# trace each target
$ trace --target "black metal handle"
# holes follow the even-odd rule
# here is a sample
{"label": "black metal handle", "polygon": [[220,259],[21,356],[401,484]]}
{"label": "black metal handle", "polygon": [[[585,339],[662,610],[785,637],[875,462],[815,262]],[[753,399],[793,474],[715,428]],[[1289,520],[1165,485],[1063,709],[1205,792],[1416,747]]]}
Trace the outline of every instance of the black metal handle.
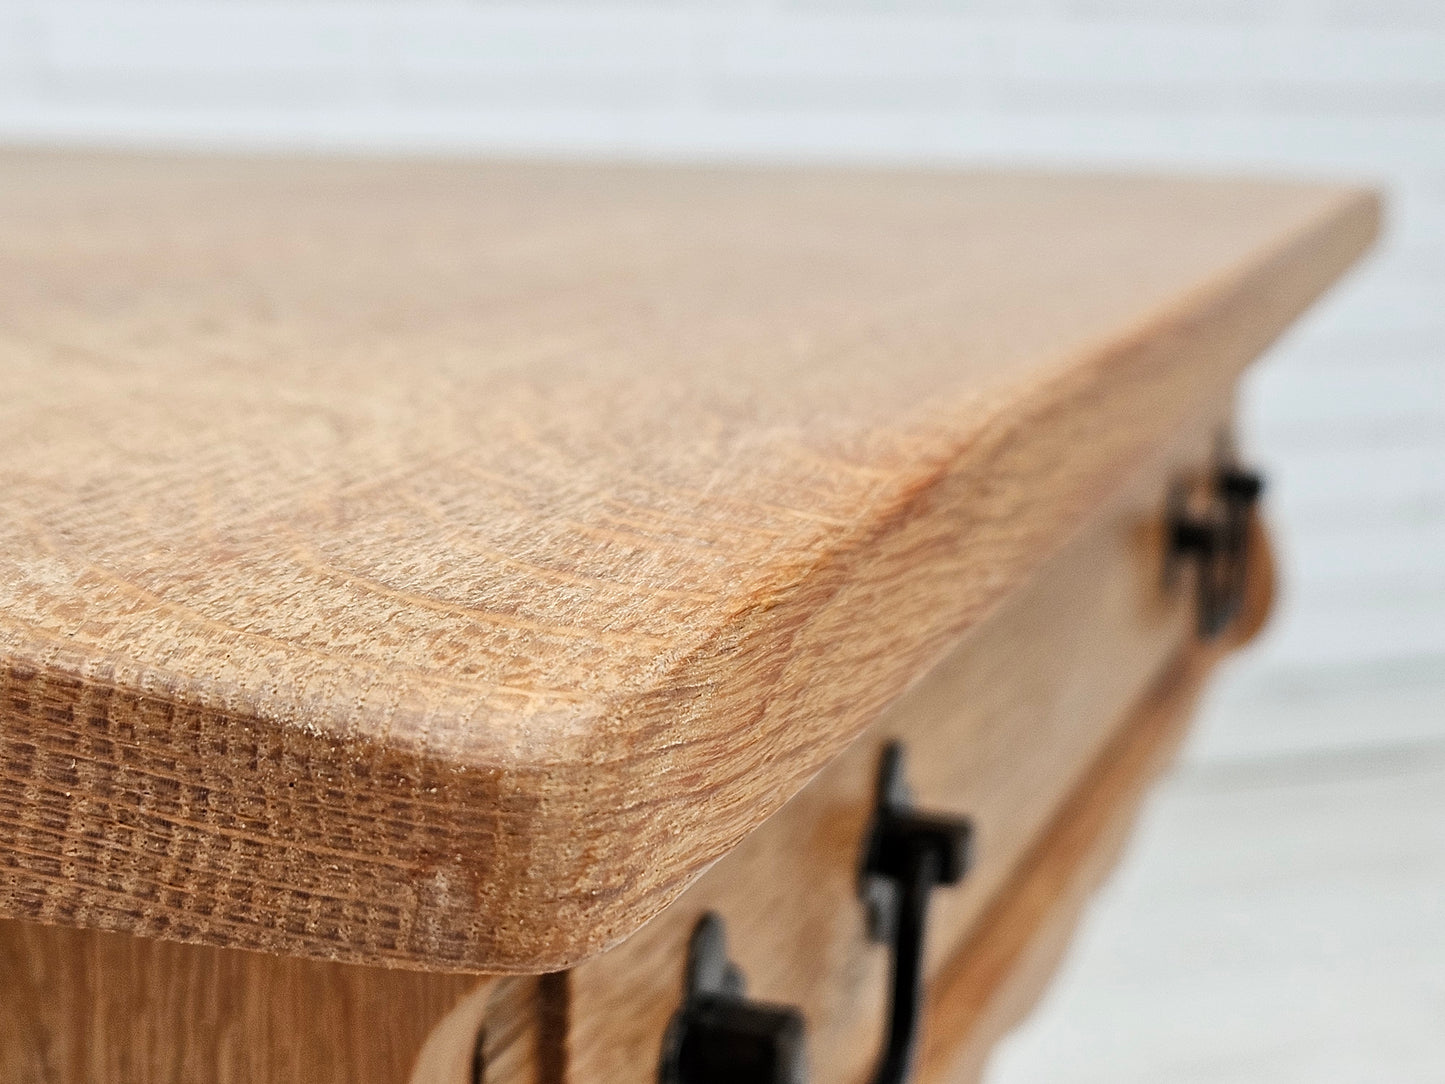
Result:
{"label": "black metal handle", "polygon": [[966,873],[972,858],[972,824],[965,818],[916,813],[905,782],[902,745],[892,742],[884,751],[879,774],[877,805],[864,856],[861,891],[869,907],[869,929],[874,940],[891,944],[891,976],[887,1034],[872,1084],[900,1084],[910,1076],[916,1055],[923,1005],[923,957],[929,897],[935,887],[957,883]]}
{"label": "black metal handle", "polygon": [[[973,831],[968,819],[916,812],[904,778],[903,747],[895,742],[885,748],[880,767],[876,808],[865,845],[859,890],[868,904],[869,936],[892,947],[887,1032],[872,1084],[902,1084],[912,1072],[923,1005],[923,959],[929,899],[934,888],[959,882],[970,866]],[[661,1084],[804,1084],[807,1077],[804,1018],[796,1008],[747,999],[743,973],[729,960],[723,920],[712,912],[701,918],[690,940],[682,1004],[669,1023],[664,1039],[659,1075]]]}
{"label": "black metal handle", "polygon": [[745,995],[745,979],[738,967],[729,960],[724,922],[711,911],[697,923],[690,942],[685,977],[683,1003],[670,1022],[664,1038],[659,1077],[662,1084],[806,1084],[807,1066],[804,1019],[795,1008],[750,1000]]}
{"label": "black metal handle", "polygon": [[1263,479],[1258,473],[1235,466],[1224,466],[1217,471],[1213,481],[1211,506],[1202,515],[1176,514],[1172,526],[1171,548],[1175,554],[1193,557],[1196,568],[1197,616],[1199,635],[1204,639],[1215,639],[1233,622],[1243,607],[1249,567],[1249,521],[1263,488]]}

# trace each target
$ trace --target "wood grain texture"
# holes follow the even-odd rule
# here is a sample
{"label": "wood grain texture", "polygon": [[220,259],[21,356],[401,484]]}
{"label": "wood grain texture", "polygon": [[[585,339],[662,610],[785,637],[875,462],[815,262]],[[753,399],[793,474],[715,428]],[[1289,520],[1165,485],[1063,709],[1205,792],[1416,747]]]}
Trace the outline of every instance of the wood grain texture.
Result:
{"label": "wood grain texture", "polygon": [[1090,899],[1115,866],[1151,785],[1174,759],[1207,680],[1224,653],[1243,647],[1258,635],[1273,613],[1278,583],[1275,554],[1262,517],[1254,515],[1248,525],[1250,559],[1241,614],[1220,640],[1208,645],[1191,642],[1177,656],[1105,748],[972,929],[966,943],[936,972],[918,1067],[920,1079],[955,1084],[980,1084],[996,1044],[1027,1015],[1048,985],[1076,931]]}
{"label": "wood grain texture", "polygon": [[0,914],[187,941],[425,969],[544,970],[573,963],[626,937],[758,825],[1064,544],[1088,509],[1357,257],[1376,229],[1375,200],[1359,191],[1297,185],[1118,178],[26,156],[0,161],[0,856]]}
{"label": "wood grain texture", "polygon": [[1149,786],[1169,762],[1183,737],[1212,659],[1196,649],[1181,658],[1129,720],[1081,786],[1060,811],[1057,820],[981,920],[971,939],[940,971],[933,987],[918,1070],[920,1080],[981,1084],[991,1050],[1031,1009],[1057,968],[1089,899],[1116,863]]}
{"label": "wood grain texture", "polygon": [[[663,1031],[678,1002],[687,941],[700,915],[715,910],[728,921],[731,957],[744,967],[751,996],[798,1006],[808,1019],[813,1079],[857,1083],[870,1078],[881,1041],[887,952],[867,939],[855,885],[879,748],[893,737],[906,740],[917,797],[930,808],[969,812],[979,835],[978,861],[961,887],[934,893],[929,921],[927,1006],[918,1079],[977,1082],[996,1042],[1023,1017],[1048,982],[1088,900],[1112,868],[1150,784],[1171,760],[1206,679],[1222,655],[1253,638],[1271,612],[1276,577],[1268,539],[1258,518],[1252,525],[1252,561],[1244,612],[1225,640],[1208,646],[1190,640],[1179,620],[1182,610],[1157,596],[1161,555],[1129,525],[1156,479],[1149,470],[1130,496],[1102,513],[1088,533],[1006,608],[988,639],[963,647],[748,840],[709,871],[668,910],[625,944],[569,973],[572,1022],[568,1047],[572,1079],[611,1084],[642,1084],[660,1053]],[[1034,749],[1006,739],[1026,720]],[[1188,441],[1169,459],[1187,462]]]}
{"label": "wood grain texture", "polygon": [[[101,932],[0,920],[0,1079],[50,1084],[168,1084],[286,1080],[344,1084],[560,1084],[564,1079],[644,1081],[676,989],[648,998],[659,976],[672,980],[690,922],[706,907],[743,908],[739,945],[781,997],[804,993],[835,1016],[813,1022],[814,1039],[831,1079],[848,1079],[869,1062],[871,1033],[855,1013],[875,1017],[882,976],[856,957],[878,953],[862,943],[849,900],[830,899],[827,888],[841,877],[846,896],[853,866],[837,837],[857,835],[868,788],[839,778],[868,774],[877,743],[866,738],[631,943],[571,974],[507,979],[378,969],[163,942]],[[1176,741],[1214,656],[1196,648],[1187,650],[1108,744],[1056,815],[1049,815],[1055,783],[1028,785],[1026,810],[990,808],[980,822],[991,844],[961,899],[938,899],[931,947],[936,964],[923,1077],[975,1078],[996,1038],[1021,1014],[1045,982],[1086,898],[1110,864],[1144,789]],[[1108,511],[1088,536],[1114,545],[1123,562],[1097,561],[1097,546],[1075,546],[1018,601],[1007,620],[1072,684],[1083,684],[1100,705],[1096,663],[1046,635],[1047,613],[1076,609],[1085,574],[1097,570],[1133,583],[1103,593],[1117,599],[1150,597],[1159,579],[1157,551],[1118,540],[1140,537],[1129,524],[1136,500]],[[1075,777],[1061,768],[1100,740],[1101,725],[1043,728],[1055,737],[1051,769],[988,766],[996,750],[988,741],[963,743],[948,725],[988,664],[967,649],[878,724],[886,734],[940,739],[911,771],[934,791],[949,783],[937,768],[947,746],[969,748],[995,792],[1018,791],[1024,775]],[[1145,628],[1118,640],[1177,642],[1179,606],[1155,601]],[[1251,635],[1267,612],[1273,576],[1265,562],[1240,632]],[[1079,693],[1023,698],[1030,713],[1052,702],[1056,718],[1078,709]],[[997,693],[984,710],[997,730],[1018,683],[991,682]],[[837,927],[839,914],[854,943],[843,951],[822,945],[819,929]],[[758,890],[781,881],[809,894],[789,901]],[[1095,628],[1118,608],[1086,608]],[[782,934],[783,947],[757,941],[758,930]],[[799,875],[799,861],[819,863],[812,875]],[[1032,835],[1038,839],[1021,862],[1016,857]],[[802,961],[780,947],[805,950]],[[1262,533],[1255,552],[1268,553]]]}
{"label": "wood grain texture", "polygon": [[370,968],[137,938],[125,935],[4,920],[0,922],[0,1079],[28,1084],[224,1084],[294,1081],[312,1084],[477,1084],[473,1068],[479,1041],[488,1084],[561,1084],[555,1068],[556,1035],[541,1035],[541,979],[509,979]]}
{"label": "wood grain texture", "polygon": [[745,971],[751,996],[798,1006],[808,1018],[814,1080],[862,1081],[876,1060],[882,1037],[888,952],[867,938],[857,878],[872,809],[879,751],[892,739],[905,742],[914,797],[925,808],[967,814],[976,826],[976,863],[961,886],[937,891],[930,902],[927,974],[937,977],[973,940],[984,915],[1002,905],[1030,853],[1037,850],[1135,710],[1192,639],[1193,621],[1191,585],[1169,576],[1163,529],[1175,484],[1208,473],[1222,413],[1208,409],[1088,518],[1079,535],[991,617],[984,632],[969,638],[769,821],[709,870],[668,909],[622,945],[571,972],[571,1062],[575,1079],[602,1084],[638,1084],[638,1066],[656,1062],[668,1020],[678,1006],[688,939],[702,914],[716,910],[728,924],[732,956]]}

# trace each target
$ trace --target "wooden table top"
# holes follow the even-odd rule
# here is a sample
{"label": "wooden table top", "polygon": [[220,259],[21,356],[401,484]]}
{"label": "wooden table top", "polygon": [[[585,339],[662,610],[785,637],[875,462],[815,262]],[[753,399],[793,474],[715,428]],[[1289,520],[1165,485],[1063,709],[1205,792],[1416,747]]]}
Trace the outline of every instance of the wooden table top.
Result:
{"label": "wooden table top", "polygon": [[1064,542],[1084,511],[1201,398],[1227,382],[1368,245],[1378,218],[1372,195],[1335,186],[1116,177],[10,154],[0,156],[0,914],[193,941],[420,968],[534,970],[566,965],[627,935],[776,808]]}

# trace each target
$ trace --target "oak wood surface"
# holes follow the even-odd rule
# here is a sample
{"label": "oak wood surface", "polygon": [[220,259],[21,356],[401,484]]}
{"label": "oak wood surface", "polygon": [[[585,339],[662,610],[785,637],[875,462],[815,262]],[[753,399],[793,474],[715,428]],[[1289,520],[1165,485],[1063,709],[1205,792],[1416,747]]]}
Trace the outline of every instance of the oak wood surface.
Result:
{"label": "oak wood surface", "polygon": [[[627,946],[571,974],[509,979],[366,968],[0,920],[0,1079],[52,1084],[152,1084],[276,1080],[381,1084],[559,1084],[564,1080],[649,1080],[659,1021],[677,990],[653,1006],[637,987],[636,958]],[[1109,867],[1147,785],[1175,746],[1215,653],[1187,647],[1098,755],[1056,813],[1037,784],[1026,816],[984,817],[991,844],[970,882],[970,900],[937,917],[931,943],[935,962],[921,1070],[924,1079],[976,1080],[996,1040],[1027,1008],[1047,979],[1086,899]],[[869,759],[849,754],[832,768],[635,940],[644,947],[664,927],[685,928],[704,906],[730,907],[761,894],[769,928],[805,955],[758,950],[746,910],[735,939],[781,996],[812,995],[833,982],[851,984],[850,997],[825,999],[824,1010],[851,1014],[880,989],[878,967],[838,966],[818,934],[833,909],[847,914],[852,900],[829,900],[827,887],[853,864],[838,840],[839,799],[859,804],[836,779]],[[978,661],[955,660],[881,721],[877,729],[892,735],[943,729],[981,672]],[[854,1014],[812,1023],[829,1079],[848,1079],[869,1063],[871,1031]],[[1157,560],[1139,558],[1152,547],[1111,508],[1090,535],[1111,539],[1138,583],[1117,595],[1149,596],[1159,581]],[[1067,608],[1078,603],[1079,576],[1099,566],[1094,549],[1076,546],[1031,592]],[[1272,575],[1264,563],[1238,635],[1248,639],[1268,612]],[[1009,604],[1018,632],[1040,619],[1043,608],[1020,600]],[[926,758],[910,770],[936,792],[942,776]],[[798,899],[770,898],[764,887],[780,879],[806,894]],[[1152,624],[1176,624],[1178,606],[1152,605]],[[673,980],[681,943],[672,956],[648,964]],[[1087,661],[1074,652],[1059,670],[1077,679]],[[810,847],[797,829],[823,830],[827,848]],[[821,857],[821,878],[800,869],[814,856]],[[1021,860],[1019,836],[1037,835]],[[1266,540],[1257,532],[1254,552],[1268,556]],[[1042,655],[1054,655],[1058,643],[1044,638]],[[1012,764],[995,783],[1018,780]],[[845,814],[844,837],[861,827]],[[864,737],[861,751],[872,756],[877,743]],[[805,959],[818,969],[810,990]],[[828,824],[804,824],[821,811]],[[1118,616],[1107,606],[1090,617]],[[1006,683],[998,702],[1017,691]]]}
{"label": "oak wood surface", "polygon": [[1234,375],[1364,248],[1377,226],[1374,198],[1353,189],[1272,183],[1009,175],[107,157],[9,153],[0,158],[0,913],[169,939],[434,970],[541,970],[571,964],[628,936],[776,809],[1068,541],[1086,511]]}
{"label": "oak wood surface", "polygon": [[1115,864],[1150,784],[1170,761],[1188,726],[1199,691],[1214,661],[1197,648],[1184,653],[1132,715],[1045,832],[965,943],[939,971],[931,989],[918,1068],[919,1081],[981,1084],[992,1049],[1031,1009],[1057,968],[1089,900]]}
{"label": "oak wood surface", "polygon": [[857,880],[881,748],[891,739],[905,742],[910,783],[920,806],[969,816],[976,829],[976,863],[963,884],[935,892],[930,905],[927,972],[931,977],[958,955],[982,916],[995,902],[1148,690],[1193,636],[1193,598],[1188,582],[1169,573],[1164,529],[1175,485],[1209,473],[1225,408],[1201,405],[1200,416],[1089,516],[1079,535],[991,617],[986,630],[969,638],[768,822],[712,868],[674,904],[621,946],[571,971],[571,1062],[576,1079],[605,1084],[637,1084],[639,1065],[656,1060],[669,1017],[678,1005],[687,941],[700,916],[713,909],[727,921],[734,958],[747,975],[750,996],[797,1005],[808,1018],[814,1079],[833,1081],[863,1080],[881,1048],[887,952],[867,939]]}
{"label": "oak wood surface", "polygon": [[1262,517],[1255,515],[1248,524],[1250,557],[1241,612],[1222,638],[1209,644],[1190,643],[1180,652],[1113,737],[972,928],[965,944],[938,970],[931,990],[918,1067],[921,1081],[980,1084],[996,1044],[1029,1013],[1051,980],[1094,894],[1116,864],[1151,785],[1170,764],[1186,732],[1203,687],[1224,653],[1240,648],[1257,636],[1272,614],[1278,583],[1275,555]]}
{"label": "oak wood surface", "polygon": [[475,1084],[473,1064],[480,1035],[489,1084],[560,1084],[539,1074],[538,981],[371,968],[174,943],[104,932],[0,919],[0,1079],[27,1084],[243,1084],[290,1081],[323,1084]]}
{"label": "oak wood surface", "polygon": [[1277,586],[1274,552],[1261,518],[1255,517],[1249,525],[1251,560],[1242,611],[1224,639],[1211,645],[1191,644],[1181,651],[1101,754],[972,929],[966,943],[936,972],[919,1064],[920,1079],[958,1084],[980,1084],[995,1045],[1028,1014],[1051,980],[1092,896],[1115,866],[1151,784],[1167,768],[1185,734],[1203,686],[1223,653],[1253,640],[1271,615]]}
{"label": "oak wood surface", "polygon": [[[1269,541],[1258,518],[1251,524],[1251,564],[1244,610],[1224,641],[1206,644],[1162,631],[1179,612],[1156,600],[1149,620],[1135,612],[1136,628],[1120,625],[1121,609],[1099,605],[1089,581],[1096,575],[1114,582],[1102,595],[1147,597],[1158,583],[1156,553],[1141,561],[1140,545],[1120,546],[1124,501],[1089,532],[1092,545],[1075,546],[1008,609],[1007,633],[980,652],[965,648],[893,710],[743,845],[721,861],[665,913],[622,946],[568,974],[572,1024],[568,1049],[574,1079],[632,1084],[650,1080],[668,1018],[678,1003],[687,938],[700,915],[713,909],[728,921],[731,957],[744,965],[750,996],[795,1005],[807,1015],[813,1079],[844,1082],[869,1080],[881,1043],[887,954],[865,938],[862,910],[853,895],[877,751],[889,738],[904,737],[911,752],[909,774],[923,805],[973,814],[980,841],[979,860],[961,888],[935,892],[929,921],[926,1005],[918,1070],[919,1080],[977,1084],[996,1043],[1027,1013],[1048,982],[1092,894],[1113,867],[1150,785],[1171,760],[1190,719],[1200,690],[1222,655],[1253,638],[1271,611],[1276,576]],[[987,735],[1030,714],[1046,747],[1029,759]],[[1129,644],[1134,657],[1104,659],[1094,645],[1099,640]],[[1049,630],[1049,614],[1078,612],[1062,633]],[[1128,673],[1111,687],[1098,676],[1106,662]],[[1151,630],[1170,657],[1139,651]],[[1099,562],[1098,545],[1112,538],[1119,554]],[[999,802],[1004,792],[1027,795],[1017,808]],[[1026,675],[1044,692],[1027,692]]]}

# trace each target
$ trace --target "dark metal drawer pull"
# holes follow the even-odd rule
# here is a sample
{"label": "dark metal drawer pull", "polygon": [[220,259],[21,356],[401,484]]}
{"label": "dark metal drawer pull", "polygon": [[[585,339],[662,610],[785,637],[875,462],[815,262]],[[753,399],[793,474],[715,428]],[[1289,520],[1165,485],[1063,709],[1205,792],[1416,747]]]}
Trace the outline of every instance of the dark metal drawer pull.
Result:
{"label": "dark metal drawer pull", "polygon": [[683,1004],[671,1019],[665,1035],[659,1076],[662,1084],[804,1084],[807,1078],[804,1018],[793,1007],[749,1000],[745,995],[745,980],[739,968],[729,960],[724,923],[718,915],[709,912],[700,920],[691,937],[685,975]]}
{"label": "dark metal drawer pull", "polygon": [[[886,1037],[873,1080],[874,1084],[902,1084],[913,1070],[923,1003],[923,954],[929,897],[936,886],[958,883],[970,866],[973,831],[968,819],[916,812],[904,779],[903,748],[896,742],[885,747],[880,767],[876,806],[865,843],[859,890],[867,905],[870,937],[891,946],[891,979]],[[724,923],[718,915],[709,912],[697,923],[689,943],[682,1004],[669,1023],[664,1037],[659,1076],[661,1084],[802,1084],[807,1078],[804,1017],[796,1008],[747,999],[742,971],[729,960]]]}
{"label": "dark metal drawer pull", "polygon": [[973,832],[971,822],[964,818],[915,812],[904,777],[903,748],[896,741],[885,748],[879,774],[877,806],[866,846],[860,890],[869,907],[869,931],[874,940],[891,944],[892,964],[887,1036],[873,1079],[874,1084],[900,1084],[909,1077],[915,1060],[923,998],[923,956],[929,895],[936,886],[957,884],[970,867]]}
{"label": "dark metal drawer pull", "polygon": [[1177,512],[1172,525],[1171,547],[1175,554],[1194,558],[1196,568],[1198,627],[1200,638],[1213,639],[1223,633],[1239,614],[1243,606],[1249,570],[1249,527],[1251,516],[1263,489],[1263,479],[1258,473],[1233,466],[1224,466],[1217,471],[1213,481],[1212,505],[1203,516]]}

